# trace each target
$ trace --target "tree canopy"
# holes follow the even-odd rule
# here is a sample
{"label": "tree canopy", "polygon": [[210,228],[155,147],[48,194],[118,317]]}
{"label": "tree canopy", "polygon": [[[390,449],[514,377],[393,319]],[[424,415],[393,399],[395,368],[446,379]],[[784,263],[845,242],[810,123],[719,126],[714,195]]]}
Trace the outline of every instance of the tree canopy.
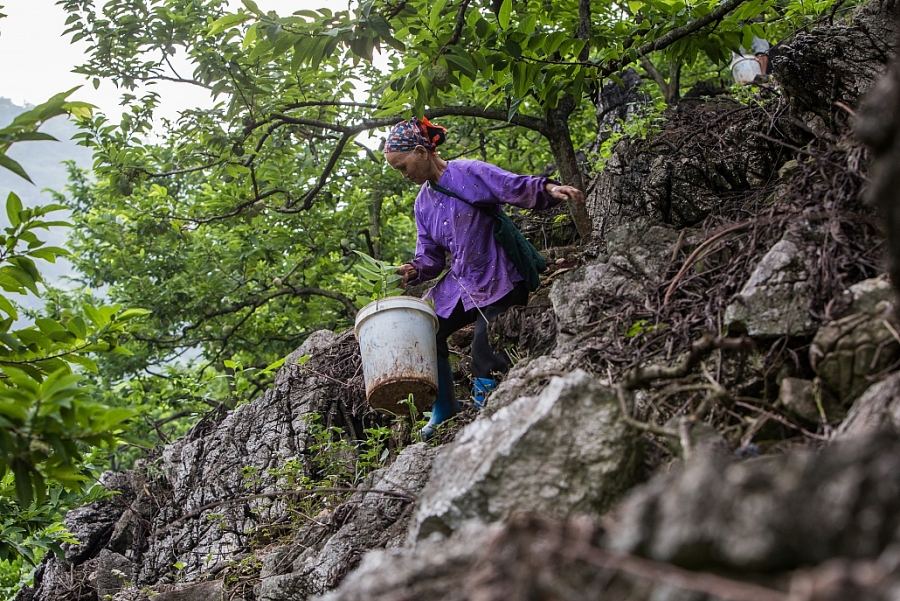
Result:
{"label": "tree canopy", "polygon": [[[351,2],[347,10],[301,10],[286,16],[263,11],[251,0],[232,13],[223,0],[113,0],[98,8],[89,0],[63,0],[73,40],[87,40],[91,54],[78,70],[96,81],[110,80],[123,90],[126,109],[118,124],[99,114],[84,122],[83,144],[95,149],[95,167],[90,175],[73,170],[68,202],[74,211],[73,251],[86,284],[106,289],[113,302],[153,310],[133,336],[132,355],[103,362],[107,389],[120,384],[137,396],[151,395],[171,415],[238,401],[262,390],[268,380],[259,374],[317,329],[347,327],[367,295],[352,271],[357,249],[393,263],[411,258],[415,233],[410,211],[415,192],[387,167],[377,146],[380,132],[402,118],[424,114],[452,127],[444,156],[484,158],[516,172],[536,173],[553,164],[560,179],[584,188],[586,179],[574,150],[596,137],[593,103],[600,87],[627,66],[681,64],[689,71],[725,65],[735,49],[766,33],[756,18],[766,14],[769,33],[798,26],[824,13],[829,3],[777,3],[772,0],[587,2],[425,0]],[[165,80],[206,88],[220,102],[211,109],[186,111],[160,129],[151,119],[160,97],[145,85]],[[172,56],[188,59],[194,71],[182,74],[172,67]],[[585,213],[570,215],[581,235],[589,233]]]}

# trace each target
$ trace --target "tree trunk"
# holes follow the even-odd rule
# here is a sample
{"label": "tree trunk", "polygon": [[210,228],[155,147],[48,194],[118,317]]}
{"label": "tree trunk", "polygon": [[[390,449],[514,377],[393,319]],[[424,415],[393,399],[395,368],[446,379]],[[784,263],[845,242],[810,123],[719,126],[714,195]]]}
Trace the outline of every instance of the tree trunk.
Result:
{"label": "tree trunk", "polygon": [[[568,118],[574,108],[574,101],[568,96],[561,100],[557,107],[549,111],[546,122],[547,128],[546,135],[553,155],[558,167],[561,181],[565,184],[573,186],[585,192],[584,178],[579,167],[568,123]],[[568,207],[579,235],[583,238],[590,237],[592,230],[592,222],[584,203],[569,202]]]}

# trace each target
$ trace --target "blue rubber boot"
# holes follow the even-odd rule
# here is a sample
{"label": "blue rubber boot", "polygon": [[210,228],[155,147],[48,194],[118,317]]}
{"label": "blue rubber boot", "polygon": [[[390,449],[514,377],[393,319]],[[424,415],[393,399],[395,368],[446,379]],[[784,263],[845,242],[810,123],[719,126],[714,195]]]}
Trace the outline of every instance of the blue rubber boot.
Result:
{"label": "blue rubber boot", "polygon": [[486,378],[474,378],[474,384],[473,395],[475,403],[476,409],[482,409],[488,395],[495,389],[497,384],[494,379]]}
{"label": "blue rubber boot", "polygon": [[431,409],[432,414],[428,424],[420,431],[425,441],[434,435],[438,426],[458,413],[460,407],[455,397],[453,373],[449,358],[439,358],[437,363],[438,371],[438,395]]}

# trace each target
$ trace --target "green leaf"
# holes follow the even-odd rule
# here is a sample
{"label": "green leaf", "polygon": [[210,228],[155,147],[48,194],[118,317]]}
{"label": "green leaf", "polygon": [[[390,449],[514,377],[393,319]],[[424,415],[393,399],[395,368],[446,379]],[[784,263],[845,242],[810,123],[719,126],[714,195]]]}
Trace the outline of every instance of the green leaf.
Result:
{"label": "green leaf", "polygon": [[357,272],[363,277],[371,281],[378,281],[382,279],[382,274],[371,270],[362,265],[356,265],[355,268]]}
{"label": "green leaf", "polygon": [[441,20],[442,14],[447,4],[447,0],[436,0],[432,6],[429,18],[429,28],[433,31],[436,29]]}
{"label": "green leaf", "polygon": [[0,166],[18,175],[30,183],[34,183],[20,165],[15,161],[4,154],[0,152]]}
{"label": "green leaf", "polygon": [[21,224],[21,220],[19,214],[23,210],[23,205],[18,195],[13,192],[10,192],[7,197],[6,208],[7,216],[13,228],[17,227]]}
{"label": "green leaf", "polygon": [[513,66],[513,70],[514,92],[516,97],[520,99],[523,98],[530,87],[532,82],[527,78],[527,68],[524,62],[516,62]]}
{"label": "green leaf", "polygon": [[110,320],[103,312],[92,306],[84,303],[81,308],[91,321],[96,327],[101,328],[109,324]]}
{"label": "green leaf", "polygon": [[225,30],[245,22],[253,18],[251,14],[242,12],[224,16],[214,22],[207,33],[208,36],[213,36]]}
{"label": "green leaf", "polygon": [[15,308],[13,304],[7,299],[4,296],[0,295],[0,311],[5,312],[8,316],[14,320],[18,320],[18,313]]}
{"label": "green leaf", "polygon": [[82,367],[95,374],[100,373],[97,364],[89,358],[85,356],[71,354],[66,357],[66,360]]}
{"label": "green leaf", "polygon": [[33,501],[33,488],[31,478],[31,471],[28,465],[21,459],[15,458],[12,463],[12,468],[15,484],[16,494],[20,507],[25,508],[29,507]]}
{"label": "green leaf", "polygon": [[259,17],[263,17],[264,16],[263,12],[259,9],[258,5],[252,0],[242,0],[242,2],[247,9]]}
{"label": "green leaf", "polygon": [[282,358],[272,363],[262,370],[261,373],[269,373],[281,367],[285,362],[287,358]]}
{"label": "green leaf", "polygon": [[76,316],[68,321],[66,324],[66,328],[80,339],[85,339],[87,335],[87,327],[84,319],[80,316]]}
{"label": "green leaf", "polygon": [[501,28],[505,30],[509,28],[511,14],[512,8],[512,0],[503,0],[498,16],[499,23]]}
{"label": "green leaf", "polygon": [[25,131],[27,132],[22,132],[15,135],[15,142],[28,141],[59,141],[54,136],[42,132],[32,131]]}
{"label": "green leaf", "polygon": [[40,296],[34,278],[29,273],[17,266],[13,265],[8,265],[0,268],[0,273],[10,277],[37,296]]}
{"label": "green leaf", "polygon": [[444,55],[444,57],[447,61],[473,80],[478,76],[475,68],[470,59],[460,51],[454,47],[449,54]]}
{"label": "green leaf", "polygon": [[152,314],[152,311],[146,309],[136,308],[131,308],[123,311],[115,316],[116,321],[122,322]]}

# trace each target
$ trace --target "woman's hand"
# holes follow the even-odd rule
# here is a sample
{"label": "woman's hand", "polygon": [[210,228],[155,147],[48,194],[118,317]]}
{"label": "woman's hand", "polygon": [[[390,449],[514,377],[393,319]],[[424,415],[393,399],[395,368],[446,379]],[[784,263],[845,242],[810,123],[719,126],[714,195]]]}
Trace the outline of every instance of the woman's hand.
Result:
{"label": "woman's hand", "polygon": [[548,183],[545,188],[546,192],[552,197],[559,200],[566,200],[578,203],[584,203],[584,195],[581,190],[572,186]]}
{"label": "woman's hand", "polygon": [[398,286],[401,288],[405,288],[409,280],[414,279],[419,275],[416,269],[413,265],[407,263],[399,266],[396,272],[399,275],[403,277],[403,279]]}

